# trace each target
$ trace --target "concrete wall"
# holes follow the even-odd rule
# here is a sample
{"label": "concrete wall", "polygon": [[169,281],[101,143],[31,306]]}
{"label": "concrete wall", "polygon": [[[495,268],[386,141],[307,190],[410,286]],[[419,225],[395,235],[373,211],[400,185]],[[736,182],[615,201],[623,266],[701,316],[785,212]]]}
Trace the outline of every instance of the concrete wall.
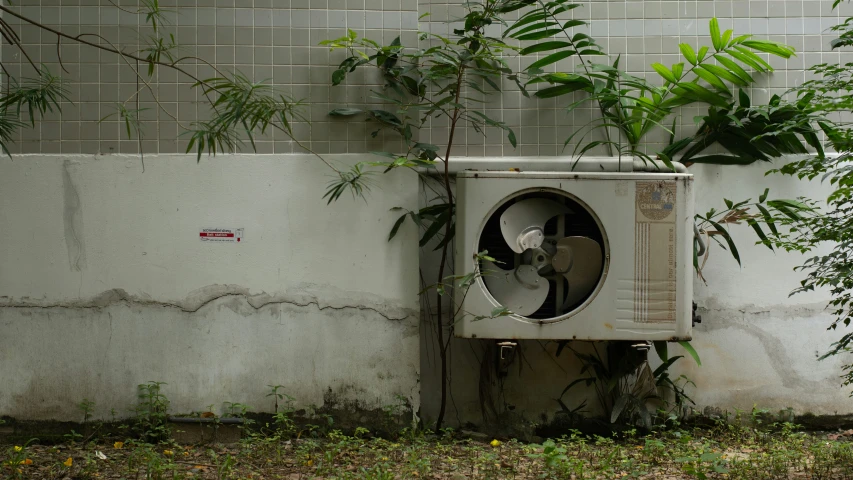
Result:
{"label": "concrete wall", "polygon": [[[0,160],[0,414],[25,419],[78,419],[76,404],[85,398],[97,402],[96,415],[108,418],[111,408],[124,417],[136,401],[136,385],[149,381],[167,382],[163,392],[172,400],[174,413],[221,407],[223,402],[241,402],[267,412],[274,408],[266,386],[278,384],[302,406],[377,408],[394,403],[401,394],[416,408],[419,402],[419,371],[417,254],[414,228],[405,225],[394,242],[385,241],[396,216],[389,207],[413,208],[417,203],[417,179],[413,173],[381,177],[367,203],[346,197],[329,207],[321,197],[330,171],[312,156],[224,156],[197,162],[193,156],[147,156],[143,174],[139,157],[93,156],[18,156]],[[202,243],[199,229],[216,227],[245,228],[242,243]],[[346,155],[329,157],[344,165],[362,158]]]}
{"label": "concrete wall", "polygon": [[[303,406],[345,406],[372,409],[393,403],[396,395],[406,396],[426,420],[434,419],[438,408],[438,361],[432,329],[418,325],[418,254],[413,226],[406,224],[390,244],[386,236],[397,216],[390,207],[415,208],[419,201],[417,178],[406,173],[379,178],[366,203],[345,198],[328,207],[321,198],[329,171],[309,155],[204,157],[200,165],[187,156],[148,156],[144,174],[138,157],[102,156],[18,156],[0,161],[0,353],[0,415],[34,419],[73,419],[80,415],[74,405],[86,397],[98,403],[97,414],[107,418],[112,408],[124,416],[135,402],[136,384],[162,380],[176,412],[196,410],[228,401],[246,403],[260,410],[271,410],[266,385],[279,384]],[[682,360],[681,368],[698,386],[691,391],[698,404],[745,409],[753,406],[827,414],[853,411],[846,391],[839,387],[840,361],[815,358],[838,334],[824,331],[831,318],[823,309],[829,296],[824,292],[787,297],[801,276],[792,270],[803,257],[751,245],[755,238],[746,225],[733,228],[744,261],[741,269],[725,251],[713,246],[704,273],[708,285],[697,280],[695,287],[703,322],[694,329],[694,343],[703,360],[702,368]],[[509,411],[529,424],[546,422],[559,408],[555,399],[581,368],[568,351],[557,357],[554,342],[523,342],[505,378],[491,376],[484,397],[478,388],[484,356],[495,353],[488,341],[453,340],[451,350],[451,395],[447,417],[449,424],[482,423],[482,405],[491,401],[498,412]],[[772,198],[824,197],[827,187],[764,174],[767,165],[744,168],[695,167],[697,212],[722,206],[722,199],[755,198],[769,185]],[[200,227],[245,227],[244,244],[212,244],[199,241]],[[597,411],[590,392],[578,388],[563,399],[572,408],[587,399],[589,413]],[[421,253],[421,267],[425,280],[433,278],[434,254]],[[353,155],[331,157],[345,164],[361,158]],[[426,303],[419,309],[428,320]]]}

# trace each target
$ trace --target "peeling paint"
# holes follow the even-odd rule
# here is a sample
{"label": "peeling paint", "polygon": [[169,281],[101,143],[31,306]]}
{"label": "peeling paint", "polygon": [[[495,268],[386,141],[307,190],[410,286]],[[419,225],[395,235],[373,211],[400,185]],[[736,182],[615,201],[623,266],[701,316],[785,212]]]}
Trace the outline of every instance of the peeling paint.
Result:
{"label": "peeling paint", "polygon": [[711,332],[728,329],[735,329],[756,339],[763,348],[763,353],[770,359],[770,364],[785,388],[798,389],[805,391],[811,391],[827,387],[827,382],[823,380],[811,380],[800,374],[794,367],[795,362],[787,353],[792,346],[783,342],[779,337],[777,332],[768,331],[762,328],[756,320],[763,317],[781,319],[806,318],[822,314],[825,310],[825,303],[815,305],[801,305],[794,308],[784,308],[780,307],[766,308],[747,306],[734,309],[717,307],[712,309],[702,308],[697,309],[707,320],[696,329],[697,336],[702,332]]}

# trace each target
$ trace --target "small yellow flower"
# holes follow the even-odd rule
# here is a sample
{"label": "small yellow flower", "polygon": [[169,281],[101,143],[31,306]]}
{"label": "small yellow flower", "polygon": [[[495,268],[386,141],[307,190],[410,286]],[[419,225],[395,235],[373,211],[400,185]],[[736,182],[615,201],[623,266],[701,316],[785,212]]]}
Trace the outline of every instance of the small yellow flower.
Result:
{"label": "small yellow flower", "polygon": [[34,462],[30,459],[28,458],[20,462],[20,464],[27,465],[32,465],[33,463]]}
{"label": "small yellow flower", "polygon": [[117,449],[122,449],[124,445],[124,442],[115,442],[114,444],[114,448]]}
{"label": "small yellow flower", "polygon": [[185,451],[183,453],[184,456],[189,456],[189,452]]}
{"label": "small yellow flower", "polygon": [[313,464],[313,460],[310,459],[305,462],[306,466],[312,466]]}
{"label": "small yellow flower", "polygon": [[490,444],[493,447],[499,447],[501,444],[501,442],[496,439],[495,439],[491,441]]}
{"label": "small yellow flower", "polygon": [[171,456],[173,455],[173,451],[171,450],[165,450],[164,449],[163,454],[167,456]]}
{"label": "small yellow flower", "polygon": [[73,463],[73,461],[72,457],[70,457],[62,464],[65,465],[67,467],[71,467]]}
{"label": "small yellow flower", "polygon": [[382,457],[382,461],[388,461],[388,457]]}
{"label": "small yellow flower", "polygon": [[23,449],[23,447],[19,446],[14,446],[14,451],[17,452],[21,452]]}

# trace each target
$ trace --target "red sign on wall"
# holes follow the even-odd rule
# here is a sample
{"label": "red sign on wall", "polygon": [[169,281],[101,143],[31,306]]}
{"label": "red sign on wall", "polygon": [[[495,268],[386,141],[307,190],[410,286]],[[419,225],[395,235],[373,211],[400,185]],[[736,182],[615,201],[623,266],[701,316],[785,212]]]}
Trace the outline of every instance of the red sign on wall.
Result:
{"label": "red sign on wall", "polygon": [[202,242],[236,243],[241,243],[244,235],[244,228],[202,228],[200,231],[199,236]]}

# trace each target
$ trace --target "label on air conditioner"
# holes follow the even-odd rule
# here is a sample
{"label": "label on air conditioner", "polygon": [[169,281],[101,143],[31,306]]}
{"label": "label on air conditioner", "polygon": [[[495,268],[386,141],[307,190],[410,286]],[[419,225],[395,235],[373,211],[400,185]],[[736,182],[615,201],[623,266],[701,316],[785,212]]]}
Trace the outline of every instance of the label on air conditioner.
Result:
{"label": "label on air conditioner", "polygon": [[676,201],[677,181],[672,181],[637,182],[636,195],[634,307],[634,323],[674,323],[676,319]]}

